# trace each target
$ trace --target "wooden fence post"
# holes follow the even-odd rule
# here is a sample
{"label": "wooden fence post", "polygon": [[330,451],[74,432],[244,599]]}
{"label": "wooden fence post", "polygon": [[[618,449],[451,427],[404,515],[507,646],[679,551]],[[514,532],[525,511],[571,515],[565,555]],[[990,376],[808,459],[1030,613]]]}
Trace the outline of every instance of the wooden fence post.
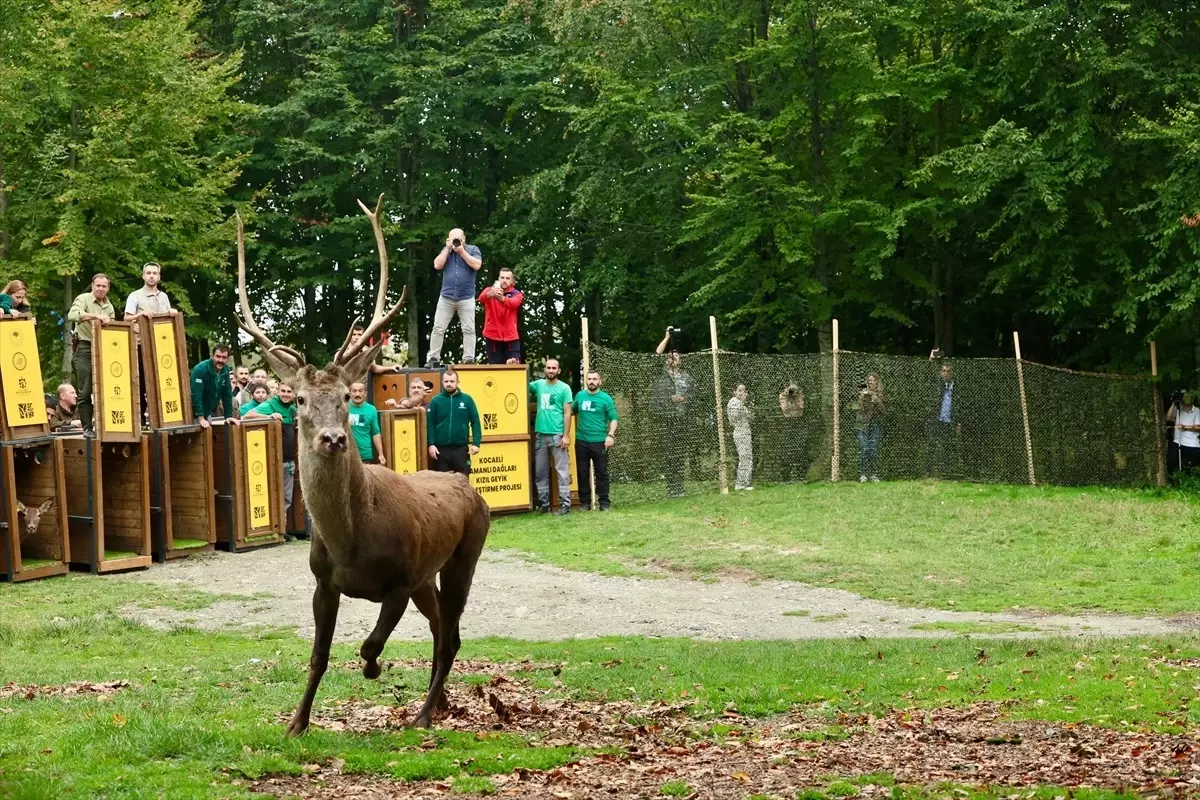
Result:
{"label": "wooden fence post", "polygon": [[1163,424],[1161,419],[1162,403],[1158,380],[1156,342],[1150,341],[1150,353],[1152,381],[1154,436],[1157,467],[1156,484],[1161,487],[1166,485],[1166,465],[1162,439]]}
{"label": "wooden fence post", "polygon": [[722,403],[721,382],[718,355],[719,351],[716,320],[715,316],[710,316],[710,329],[713,365],[714,385],[719,454],[718,481],[721,495],[729,494],[727,472],[727,453],[724,435],[724,409]]}
{"label": "wooden fence post", "polygon": [[[580,390],[586,388],[586,381],[590,368],[589,325],[586,315],[581,317],[582,335],[581,342],[582,346],[583,372]],[[595,488],[594,467],[589,466],[588,476],[580,476],[581,480],[587,480],[590,487],[589,497],[591,498],[592,508],[598,507],[598,501]],[[572,419],[578,419],[574,413]],[[577,424],[576,431],[578,431],[578,422]]]}
{"label": "wooden fence post", "polygon": [[832,367],[833,429],[833,434],[831,468],[831,482],[838,482],[840,474],[840,408],[839,385],[839,324],[837,319],[832,319],[833,346],[832,359]]}
{"label": "wooden fence post", "polygon": [[1013,336],[1016,365],[1024,431],[1024,437],[1028,468],[1029,481],[1031,485],[1036,485],[1036,481],[1029,416],[1026,392],[1023,374],[1023,366],[1018,332],[1014,331]]}

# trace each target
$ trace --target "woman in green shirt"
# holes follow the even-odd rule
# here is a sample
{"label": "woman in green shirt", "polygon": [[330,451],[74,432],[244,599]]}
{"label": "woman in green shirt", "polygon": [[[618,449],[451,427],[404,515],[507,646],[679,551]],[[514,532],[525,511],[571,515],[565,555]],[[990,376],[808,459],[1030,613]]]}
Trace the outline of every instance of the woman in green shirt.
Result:
{"label": "woman in green shirt", "polygon": [[4,288],[0,296],[0,315],[7,314],[14,316],[31,313],[31,307],[26,303],[27,295],[27,287],[21,280],[11,280]]}

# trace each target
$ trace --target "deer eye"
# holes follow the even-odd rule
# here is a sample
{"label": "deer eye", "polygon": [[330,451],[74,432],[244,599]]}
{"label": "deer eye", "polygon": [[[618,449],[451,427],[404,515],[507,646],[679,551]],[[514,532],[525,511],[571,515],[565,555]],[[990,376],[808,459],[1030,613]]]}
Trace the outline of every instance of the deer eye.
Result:
{"label": "deer eye", "polygon": [[305,403],[305,397],[301,396],[298,396],[296,400],[297,404],[300,405],[304,405]]}
{"label": "deer eye", "polygon": [[351,395],[347,392],[344,396],[344,401],[348,403],[351,399]]}

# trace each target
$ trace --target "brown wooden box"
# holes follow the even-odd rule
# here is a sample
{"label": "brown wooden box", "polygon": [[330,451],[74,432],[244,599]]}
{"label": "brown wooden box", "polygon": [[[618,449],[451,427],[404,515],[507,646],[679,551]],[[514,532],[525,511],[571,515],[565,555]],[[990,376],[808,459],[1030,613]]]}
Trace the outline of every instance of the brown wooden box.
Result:
{"label": "brown wooden box", "polygon": [[43,381],[35,331],[32,320],[27,318],[0,317],[0,439],[6,442],[45,437],[50,434],[43,393]]}
{"label": "brown wooden box", "polygon": [[397,372],[378,375],[373,375],[371,401],[380,412],[389,410],[387,403],[389,399],[398,402],[408,396],[409,383],[413,377],[418,377],[433,384],[433,389],[431,393],[427,394],[425,403],[426,407],[432,396],[441,390],[441,369],[403,369]]}
{"label": "brown wooden box", "polygon": [[380,412],[380,422],[386,466],[399,474],[407,474],[428,469],[428,457],[426,408],[384,411]]}
{"label": "brown wooden box", "polygon": [[[3,544],[0,548],[0,577],[12,581],[22,581],[64,574],[68,571],[70,559],[62,442],[48,439],[37,442],[0,447],[0,478],[3,482],[3,490],[0,494],[0,517],[6,527]],[[34,507],[50,498],[55,500],[54,505],[42,516],[37,531],[24,539],[25,519],[17,511],[17,500]]]}
{"label": "brown wooden box", "polygon": [[75,567],[103,573],[150,567],[152,559],[150,524],[150,443],[147,438],[131,443],[105,443],[98,439],[77,435],[60,438],[64,454],[71,564]]}
{"label": "brown wooden box", "polygon": [[92,349],[93,401],[97,439],[103,442],[140,444],[142,439],[142,407],[136,339],[132,322],[108,322],[103,325],[93,320]]}
{"label": "brown wooden box", "polygon": [[217,539],[216,496],[213,454],[213,430],[194,425],[187,428],[152,433],[154,464],[152,490],[154,511],[152,525],[155,559],[160,562],[213,550]]}
{"label": "brown wooden box", "polygon": [[[231,552],[284,541],[285,528],[283,486],[282,436],[280,422],[272,418],[255,419],[235,424],[219,421],[213,424],[214,473],[216,489],[216,514],[218,546]],[[251,487],[260,487],[259,499],[265,501],[252,504]],[[266,452],[256,456],[254,442],[260,443]],[[250,477],[256,478],[260,483],[250,484]]]}
{"label": "brown wooden box", "polygon": [[[155,430],[186,428],[193,424],[193,415],[189,367],[187,357],[183,315],[160,314],[149,317],[149,333],[141,330],[141,363],[145,382],[147,411],[151,428]],[[139,327],[146,328],[144,316]]]}

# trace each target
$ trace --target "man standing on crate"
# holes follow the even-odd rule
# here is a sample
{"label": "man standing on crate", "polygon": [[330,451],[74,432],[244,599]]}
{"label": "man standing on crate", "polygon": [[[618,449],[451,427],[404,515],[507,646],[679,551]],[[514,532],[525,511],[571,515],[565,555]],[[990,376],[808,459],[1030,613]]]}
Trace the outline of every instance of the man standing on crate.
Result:
{"label": "man standing on crate", "polygon": [[427,413],[428,449],[431,470],[442,472],[456,472],[470,476],[470,458],[479,452],[482,441],[482,429],[477,408],[472,398],[458,388],[458,374],[450,368],[442,374],[442,391],[430,401]]}
{"label": "man standing on crate", "polygon": [[78,406],[79,416],[86,433],[92,433],[95,427],[93,402],[92,349],[92,321],[99,321],[101,326],[115,319],[115,309],[107,297],[110,284],[109,278],[103,274],[95,274],[92,279],[90,291],[76,297],[67,315],[68,321],[74,324],[74,335],[75,349],[73,360],[75,384],[78,394]]}
{"label": "man standing on crate", "polygon": [[593,369],[585,375],[586,390],[582,390],[576,395],[573,407],[577,417],[575,450],[578,474],[581,511],[591,510],[592,496],[590,474],[595,467],[595,485],[599,511],[608,511],[610,506],[608,464],[608,451],[614,445],[619,419],[615,405],[610,395],[600,389],[602,381],[599,373]]}
{"label": "man standing on crate", "polygon": [[523,300],[523,293],[515,287],[515,276],[512,268],[504,267],[499,272],[499,277],[495,284],[484,289],[479,296],[479,302],[483,305],[485,314],[484,337],[486,341],[487,360],[489,364],[516,364],[521,362],[521,345],[519,337],[517,316]]}
{"label": "man standing on crate", "polygon": [[202,428],[210,427],[210,418],[216,415],[219,403],[225,417],[235,419],[237,412],[233,400],[230,370],[228,366],[230,347],[222,344],[213,349],[210,359],[198,363],[191,372],[192,401],[194,417]]}
{"label": "man standing on crate", "polygon": [[463,347],[462,363],[472,363],[475,359],[476,334],[475,330],[476,276],[483,263],[481,251],[477,246],[467,244],[464,230],[456,228],[449,233],[444,247],[435,258],[433,265],[435,270],[443,273],[443,282],[435,312],[426,364],[426,368],[435,368],[440,366],[445,333],[451,319],[457,314],[462,329]]}
{"label": "man standing on crate", "polygon": [[569,436],[572,407],[572,395],[569,386],[558,380],[560,368],[558,359],[550,358],[545,362],[544,371],[545,378],[530,383],[530,393],[536,403],[535,434],[535,480],[538,498],[538,511],[551,512],[549,466],[553,460],[557,476],[559,500],[556,514],[568,514],[570,509]]}

